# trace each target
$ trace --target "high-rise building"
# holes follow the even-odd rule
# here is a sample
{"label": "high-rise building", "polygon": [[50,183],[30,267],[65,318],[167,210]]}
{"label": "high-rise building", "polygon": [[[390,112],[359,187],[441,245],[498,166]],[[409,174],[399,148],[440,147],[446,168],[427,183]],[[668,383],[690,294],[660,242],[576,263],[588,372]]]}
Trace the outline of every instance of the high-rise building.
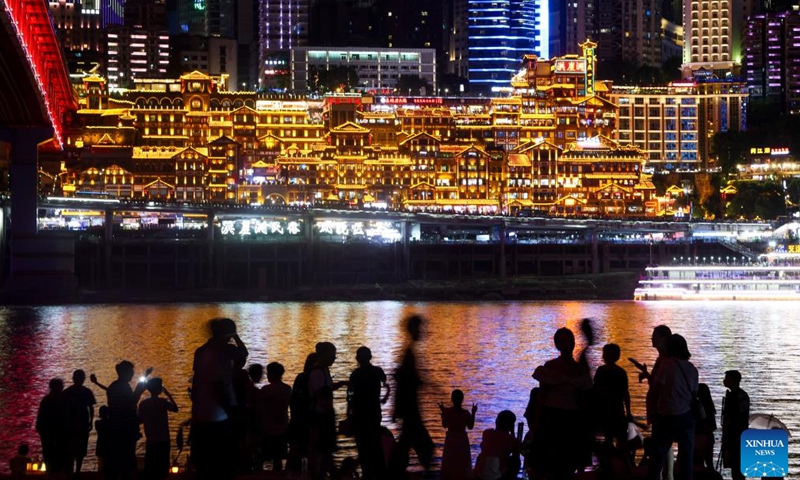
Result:
{"label": "high-rise building", "polygon": [[236,29],[238,81],[237,89],[254,91],[258,88],[260,71],[259,58],[260,25],[259,18],[259,0],[238,0],[236,4],[237,12]]}
{"label": "high-rise building", "polygon": [[238,73],[237,41],[233,39],[214,37],[209,37],[189,35],[183,35],[172,39],[170,43],[172,58],[172,72],[181,72],[181,74],[197,71],[207,75],[218,76],[225,75],[227,79],[227,88],[233,91],[242,90]]}
{"label": "high-rise building", "polygon": [[662,64],[668,60],[676,57],[682,59],[684,40],[684,30],[683,26],[672,22],[662,17],[661,24],[661,52]]}
{"label": "high-rise building", "polygon": [[732,51],[734,28],[732,20],[732,3],[736,0],[684,0],[684,37],[683,66],[684,76],[688,77],[699,74],[724,76],[726,72],[732,71],[734,66]]}
{"label": "high-rise building", "polygon": [[124,25],[124,8],[125,0],[94,0],[100,2],[100,10],[102,18],[102,27],[105,28],[112,25]]}
{"label": "high-rise building", "polygon": [[613,87],[611,94],[612,101],[619,106],[617,129],[617,140],[624,144],[632,144],[647,153],[650,164],[662,169],[690,169],[707,168],[711,153],[711,143],[714,133],[745,130],[745,108],[748,95],[746,84],[728,81],[674,83],[667,87]]}
{"label": "high-rise building", "polygon": [[216,36],[228,38],[236,38],[237,13],[237,2],[234,0],[205,0],[205,20],[208,36]]}
{"label": "high-rise building", "polygon": [[468,78],[469,73],[468,28],[469,23],[468,4],[467,0],[451,0],[446,4],[448,8],[446,18],[450,22],[449,27],[449,34],[447,38],[447,62],[443,64],[446,68],[446,73],[454,75],[463,78]]}
{"label": "high-rise building", "polygon": [[258,33],[259,73],[259,84],[265,84],[265,74],[276,70],[273,62],[284,53],[288,58],[288,52],[293,48],[307,45],[309,30],[309,0],[259,0],[259,25],[260,29]]}
{"label": "high-rise building", "polygon": [[176,0],[177,4],[178,29],[179,33],[193,35],[208,35],[206,23],[206,4],[205,0]]}
{"label": "high-rise building", "polygon": [[89,70],[98,65],[100,72],[104,71],[105,59],[105,37],[102,27],[102,18],[99,6],[98,0],[55,0],[49,2],[49,8],[55,30],[61,45],[64,50],[66,59],[71,71]]}
{"label": "high-rise building", "polygon": [[[379,46],[391,48],[435,49],[437,53],[437,65],[446,65],[449,58],[449,26],[452,21],[450,14],[452,0],[442,0],[435,2],[428,0],[382,0],[374,4],[373,11],[384,13],[377,18],[373,28],[380,28],[379,33],[383,38]],[[440,71],[436,73],[440,80],[444,71]]]}
{"label": "high-rise building", "polygon": [[562,2],[562,12],[561,17],[565,22],[564,26],[559,30],[562,32],[561,52],[549,52],[553,55],[559,55],[576,54],[580,53],[580,49],[579,44],[588,38],[597,38],[597,0],[571,0],[573,1]]}
{"label": "high-rise building", "polygon": [[546,24],[541,18],[548,18],[543,9],[544,2],[533,0],[469,0],[468,25],[469,79],[470,89],[477,92],[489,92],[494,87],[506,87],[514,74],[518,71],[523,55],[533,53],[545,58],[551,55],[544,40],[548,38]]}
{"label": "high-rise building", "polygon": [[595,22],[596,38],[598,42],[597,56],[599,63],[609,65],[622,61],[641,66],[661,67],[662,61],[661,20],[661,0],[597,0],[595,7]]}
{"label": "high-rise building", "polygon": [[[113,25],[106,28],[107,66],[108,84],[109,88],[127,88],[133,85],[133,79],[137,77],[162,78],[166,76],[169,64],[169,34],[167,20],[166,0],[119,0],[124,6],[124,21],[122,25]],[[118,0],[101,0],[105,2]]]}
{"label": "high-rise building", "polygon": [[309,47],[298,47],[291,50],[291,88],[298,92],[309,91],[309,83],[314,79],[316,71],[325,70],[341,66],[354,68],[358,76],[358,86],[367,89],[394,89],[402,75],[419,76],[431,86],[431,91],[425,93],[433,95],[436,91],[436,51],[432,49],[402,49],[398,48],[384,49],[360,47],[335,48]]}
{"label": "high-rise building", "polygon": [[168,29],[166,5],[165,0],[125,0],[124,7],[124,24],[133,27],[153,28],[164,29]]}
{"label": "high-rise building", "polygon": [[138,27],[114,26],[107,29],[107,60],[108,82],[109,88],[127,88],[133,85],[133,79],[138,77],[155,78],[162,78],[166,76],[170,53],[169,36],[166,29],[157,30]]}
{"label": "high-rise building", "polygon": [[785,112],[792,114],[800,114],[800,12],[771,13],[753,16],[748,20],[745,41],[745,57],[743,68],[752,97],[780,105]]}

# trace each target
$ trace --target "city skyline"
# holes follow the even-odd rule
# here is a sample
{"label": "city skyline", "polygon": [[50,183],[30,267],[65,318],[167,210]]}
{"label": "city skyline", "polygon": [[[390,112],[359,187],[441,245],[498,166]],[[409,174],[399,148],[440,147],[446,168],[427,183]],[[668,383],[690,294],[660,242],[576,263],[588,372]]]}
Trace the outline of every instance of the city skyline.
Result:
{"label": "city skyline", "polygon": [[[98,1],[54,0],[49,2],[55,28],[73,71],[91,71],[106,75],[115,54],[108,52],[109,33],[122,26],[150,31],[148,38],[162,38],[155,32],[165,32],[169,45],[169,68],[167,72],[154,69],[150,75],[175,77],[186,72],[182,45],[235,40],[235,49],[228,48],[224,62],[217,48],[209,47],[205,52],[207,63],[200,70],[212,75],[227,74],[237,81],[230,86],[234,90],[290,89],[289,55],[293,47],[433,49],[436,53],[436,83],[476,93],[491,93],[492,87],[500,87],[514,74],[519,60],[526,53],[546,58],[580,53],[578,44],[589,38],[600,43],[596,55],[601,64],[619,62],[632,68],[665,68],[666,77],[713,76],[743,78],[747,77],[747,20],[760,15],[783,15],[798,7],[785,2],[764,3],[753,0],[662,2],[654,0],[582,0],[564,3],[546,0],[503,0],[497,3],[480,0],[447,0],[432,7],[419,0],[402,2],[394,0],[335,2],[324,0],[218,0],[203,2],[184,0],[146,2],[111,0]],[[683,67],[679,73],[670,62],[679,50]],[[123,78],[119,86],[130,87],[130,81]],[[795,31],[786,34],[786,42],[791,42]],[[186,35],[199,40],[183,40]]]}

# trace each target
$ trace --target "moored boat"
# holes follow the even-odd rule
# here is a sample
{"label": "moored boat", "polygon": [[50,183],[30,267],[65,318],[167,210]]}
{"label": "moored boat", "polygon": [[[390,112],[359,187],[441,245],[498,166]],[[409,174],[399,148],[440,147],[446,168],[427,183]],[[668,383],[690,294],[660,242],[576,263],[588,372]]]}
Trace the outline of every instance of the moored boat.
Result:
{"label": "moored boat", "polygon": [[692,265],[648,266],[634,293],[634,300],[800,300],[800,265],[747,264],[749,265]]}

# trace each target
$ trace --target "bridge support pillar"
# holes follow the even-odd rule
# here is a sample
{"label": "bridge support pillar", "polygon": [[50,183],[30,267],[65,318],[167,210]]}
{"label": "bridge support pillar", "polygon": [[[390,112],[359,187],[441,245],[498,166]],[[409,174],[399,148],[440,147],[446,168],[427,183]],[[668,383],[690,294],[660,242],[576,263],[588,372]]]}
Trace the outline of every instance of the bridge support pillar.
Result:
{"label": "bridge support pillar", "polygon": [[40,235],[37,230],[38,184],[38,145],[52,138],[53,128],[19,128],[0,130],[0,137],[11,144],[10,178],[11,196],[11,211],[10,238],[11,250],[9,270],[3,295],[7,301],[34,302],[38,303],[58,300],[74,296],[77,290],[77,281],[74,274],[75,268],[74,238],[70,235],[64,236],[56,234]]}
{"label": "bridge support pillar", "polygon": [[207,247],[207,279],[206,277],[207,287],[218,287],[215,284],[216,272],[217,268],[215,260],[215,239],[214,220],[215,216],[212,210],[208,213],[206,221]]}
{"label": "bridge support pillar", "polygon": [[104,279],[106,288],[112,288],[112,273],[113,269],[112,260],[113,234],[113,227],[114,211],[110,209],[105,210],[104,225]]}
{"label": "bridge support pillar", "polygon": [[506,241],[507,231],[505,221],[501,221],[498,228],[499,234],[499,246],[500,250],[499,255],[499,275],[501,279],[505,279],[507,277],[506,256]]}

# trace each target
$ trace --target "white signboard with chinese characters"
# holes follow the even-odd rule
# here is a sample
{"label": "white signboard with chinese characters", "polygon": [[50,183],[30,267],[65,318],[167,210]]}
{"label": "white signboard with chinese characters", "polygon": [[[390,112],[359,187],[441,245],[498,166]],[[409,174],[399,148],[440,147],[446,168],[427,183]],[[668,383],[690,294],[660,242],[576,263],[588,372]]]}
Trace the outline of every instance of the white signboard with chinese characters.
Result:
{"label": "white signboard with chinese characters", "polygon": [[385,221],[374,221],[354,222],[330,220],[320,220],[315,223],[314,227],[317,232],[322,235],[337,235],[345,237],[358,237],[366,239],[372,239],[387,242],[392,242],[402,240],[402,234],[400,229],[391,222]]}
{"label": "white signboard with chinese characters", "polygon": [[241,220],[222,220],[220,223],[220,233],[225,237],[239,237],[243,238],[255,235],[270,237],[278,237],[283,236],[296,237],[302,235],[302,222],[298,220],[274,220],[252,219],[243,219]]}

